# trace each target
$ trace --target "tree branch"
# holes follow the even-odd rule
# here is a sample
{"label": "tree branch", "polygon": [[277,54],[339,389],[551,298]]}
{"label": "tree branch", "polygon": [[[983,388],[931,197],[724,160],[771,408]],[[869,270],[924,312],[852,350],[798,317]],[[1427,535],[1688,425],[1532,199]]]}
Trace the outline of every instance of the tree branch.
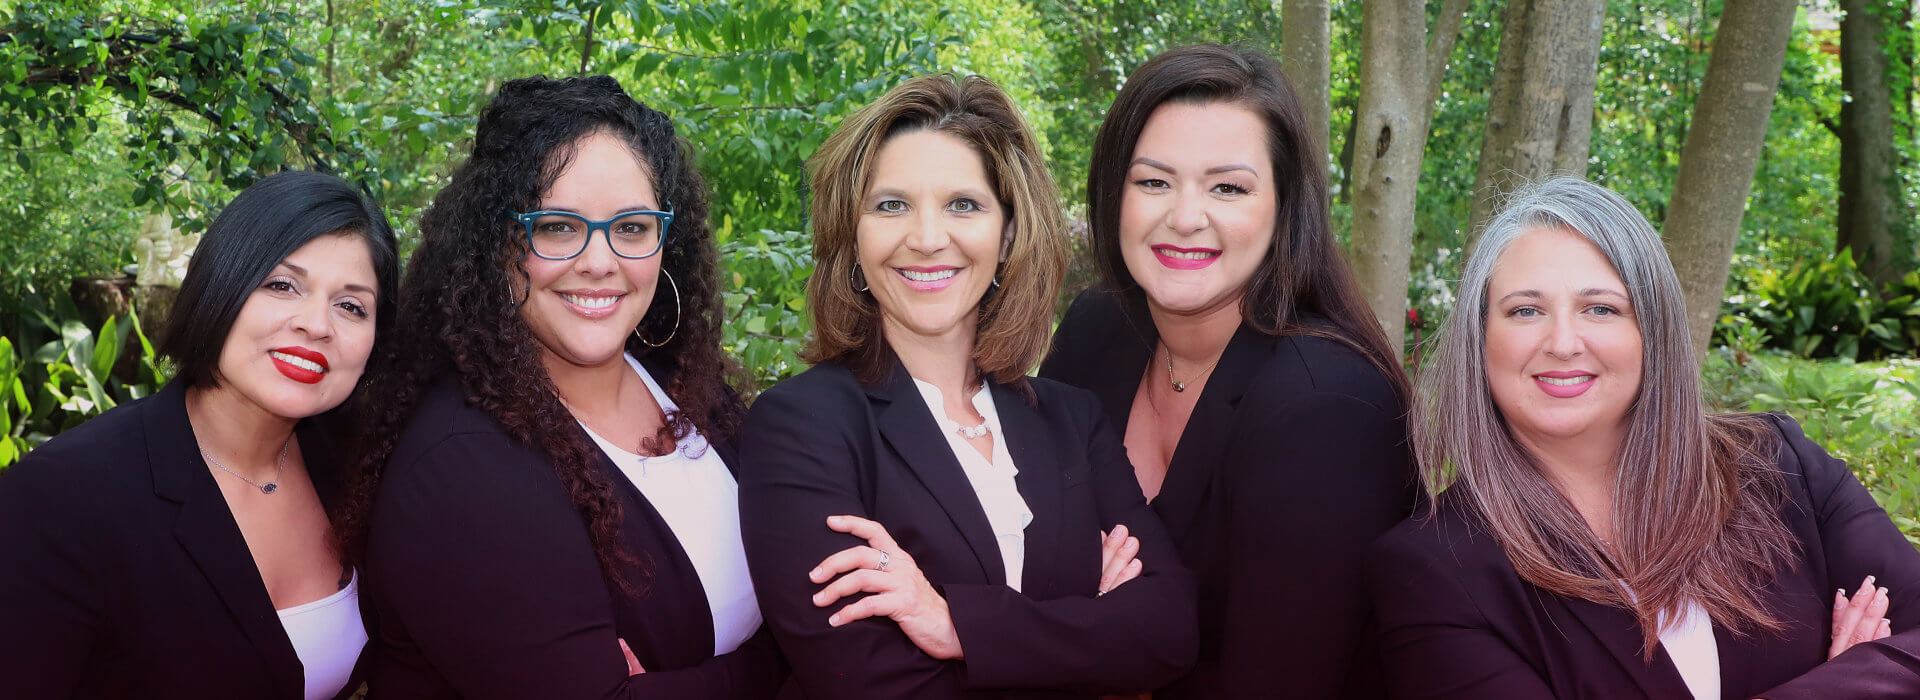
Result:
{"label": "tree branch", "polygon": [[1427,89],[1424,102],[1424,113],[1429,121],[1442,91],[1446,71],[1452,50],[1461,32],[1467,4],[1466,0],[1444,0],[1428,43],[1426,78]]}

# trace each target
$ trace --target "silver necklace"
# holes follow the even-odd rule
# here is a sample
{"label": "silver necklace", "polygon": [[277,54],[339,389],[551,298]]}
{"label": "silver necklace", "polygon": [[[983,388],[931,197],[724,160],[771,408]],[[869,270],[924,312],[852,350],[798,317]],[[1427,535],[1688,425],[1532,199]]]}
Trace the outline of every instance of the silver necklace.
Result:
{"label": "silver necklace", "polygon": [[254,481],[221,463],[202,447],[198,448],[205,460],[213,466],[232,475],[257,488],[264,494],[272,494],[276,492],[278,487],[278,482],[284,470],[284,460],[292,437],[291,433],[283,444],[276,461],[276,474],[273,480],[263,484]]}

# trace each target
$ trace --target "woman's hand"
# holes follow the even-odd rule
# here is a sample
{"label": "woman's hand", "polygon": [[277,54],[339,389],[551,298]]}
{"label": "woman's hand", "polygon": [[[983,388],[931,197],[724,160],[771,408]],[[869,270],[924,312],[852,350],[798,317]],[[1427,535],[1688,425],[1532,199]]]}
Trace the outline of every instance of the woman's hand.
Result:
{"label": "woman's hand", "polygon": [[825,607],[842,598],[862,592],[874,594],[844,607],[829,617],[829,625],[837,627],[872,616],[883,616],[893,619],[917,647],[933,658],[947,660],[964,659],[964,655],[945,600],[931,585],[910,555],[901,549],[882,525],[872,520],[850,515],[840,515],[827,518],[828,527],[835,531],[852,534],[867,541],[867,545],[848,548],[825,558],[808,576],[815,584],[833,581],[813,596],[815,606]]}
{"label": "woman's hand", "polygon": [[1101,574],[1098,589],[1098,595],[1103,595],[1122,584],[1139,576],[1143,567],[1142,563],[1136,558],[1139,550],[1139,541],[1128,534],[1125,524],[1117,524],[1110,533],[1102,532],[1102,559]]}
{"label": "woman's hand", "polygon": [[1885,638],[1891,635],[1890,622],[1886,617],[1890,604],[1887,588],[1874,588],[1874,576],[1868,575],[1850,601],[1846,596],[1843,588],[1836,592],[1829,659],[1833,658],[1857,644]]}
{"label": "woman's hand", "polygon": [[645,673],[645,670],[635,656],[630,647],[623,639],[618,639],[618,643],[624,657],[630,677]]}

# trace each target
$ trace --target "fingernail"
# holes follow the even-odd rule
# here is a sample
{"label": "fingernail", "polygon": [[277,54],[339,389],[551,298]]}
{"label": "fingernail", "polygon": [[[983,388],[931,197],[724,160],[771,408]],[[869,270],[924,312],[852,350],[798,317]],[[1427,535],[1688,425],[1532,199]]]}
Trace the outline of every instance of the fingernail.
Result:
{"label": "fingernail", "polygon": [[1889,589],[1882,587],[1878,589],[1878,595],[1883,598],[1887,597],[1889,593]]}
{"label": "fingernail", "polygon": [[816,580],[822,576],[823,572],[820,568],[813,568],[809,573],[809,578]]}
{"label": "fingernail", "polygon": [[1876,579],[1875,575],[1868,575],[1864,580],[1862,588],[1869,588],[1873,587],[1873,584]]}
{"label": "fingernail", "polygon": [[830,626],[835,627],[840,626],[840,619],[837,614],[836,614],[829,617],[829,622]]}

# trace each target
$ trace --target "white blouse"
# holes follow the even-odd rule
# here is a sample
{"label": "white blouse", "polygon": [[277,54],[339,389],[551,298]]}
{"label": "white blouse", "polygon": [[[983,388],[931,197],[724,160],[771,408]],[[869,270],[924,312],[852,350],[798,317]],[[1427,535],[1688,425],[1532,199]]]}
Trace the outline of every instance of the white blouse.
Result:
{"label": "white blouse", "polygon": [[286,633],[304,669],[304,699],[309,700],[325,700],[338,694],[349,680],[368,637],[360,613],[357,569],[352,574],[347,586],[322,599],[276,611]]}
{"label": "white blouse", "polygon": [[987,460],[958,433],[960,425],[946,416],[942,395],[937,387],[916,377],[914,381],[975,492],[991,525],[1003,562],[1008,586],[1017,591],[1021,589],[1024,555],[1024,528],[1031,523],[1033,516],[1018,489],[1015,479],[1018,471],[1009,454],[1004,434],[990,391],[984,388],[973,395],[971,404],[984,419],[993,437],[992,460]]}
{"label": "white blouse", "polygon": [[[1721,697],[1721,684],[1717,644],[1713,631],[1711,617],[1697,601],[1689,599],[1685,603],[1677,620],[1662,613],[1658,621],[1660,626],[1659,641],[1668,654],[1695,700],[1713,700]],[[1621,581],[1630,596],[1637,601],[1637,595]]]}
{"label": "white blouse", "polygon": [[[720,456],[698,431],[679,441],[676,450],[661,456],[640,456],[613,444],[582,425],[584,429],[661,516],[684,549],[701,582],[713,619],[715,656],[732,652],[761,626],[762,619],[747,568],[740,529],[736,481]],[[641,378],[664,412],[678,407],[631,354],[624,359]]]}
{"label": "white blouse", "polygon": [[1721,698],[1721,684],[1717,647],[1710,616],[1698,602],[1688,600],[1678,620],[1662,617],[1659,639],[1694,697],[1698,700],[1708,700]]}

